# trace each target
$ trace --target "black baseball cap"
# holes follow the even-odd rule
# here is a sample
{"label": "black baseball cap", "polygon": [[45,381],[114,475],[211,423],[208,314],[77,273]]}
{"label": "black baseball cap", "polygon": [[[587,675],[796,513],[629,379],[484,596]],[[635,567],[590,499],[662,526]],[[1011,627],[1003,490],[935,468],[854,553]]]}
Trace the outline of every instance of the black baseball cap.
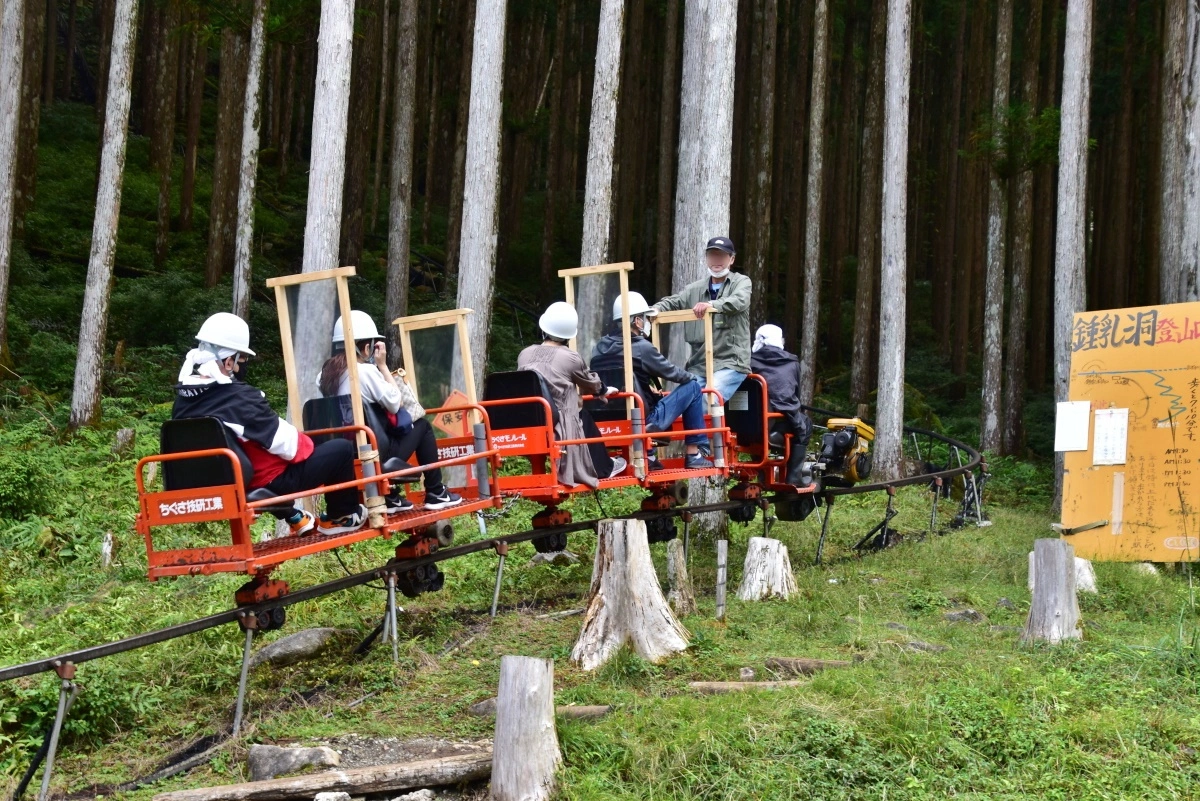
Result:
{"label": "black baseball cap", "polygon": [[717,249],[731,256],[736,255],[734,243],[727,237],[722,237],[718,236],[710,239],[706,246],[706,251]]}

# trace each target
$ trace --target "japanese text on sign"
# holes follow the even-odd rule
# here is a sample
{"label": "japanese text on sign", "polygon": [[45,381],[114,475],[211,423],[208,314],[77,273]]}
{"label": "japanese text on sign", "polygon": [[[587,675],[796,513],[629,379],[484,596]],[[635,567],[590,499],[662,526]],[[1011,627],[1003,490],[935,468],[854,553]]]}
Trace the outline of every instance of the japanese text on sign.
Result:
{"label": "japanese text on sign", "polygon": [[446,446],[438,447],[438,456],[439,460],[446,460],[460,457],[469,456],[475,452],[473,445]]}
{"label": "japanese text on sign", "polygon": [[162,517],[175,516],[216,511],[223,511],[223,497],[217,496],[215,497],[181,500],[173,502],[159,504],[159,512]]}

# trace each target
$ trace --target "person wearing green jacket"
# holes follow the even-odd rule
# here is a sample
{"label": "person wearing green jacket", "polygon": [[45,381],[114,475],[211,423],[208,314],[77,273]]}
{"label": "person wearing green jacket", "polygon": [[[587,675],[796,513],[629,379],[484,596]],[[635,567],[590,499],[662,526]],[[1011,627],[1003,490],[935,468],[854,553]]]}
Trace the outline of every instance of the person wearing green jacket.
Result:
{"label": "person wearing green jacket", "polygon": [[750,372],[751,348],[749,314],[752,292],[752,281],[748,276],[730,271],[736,256],[734,243],[728,237],[718,236],[709,240],[706,247],[707,276],[686,286],[681,292],[663,298],[652,307],[658,311],[693,309],[698,322],[684,323],[684,336],[691,349],[686,369],[704,380],[705,362],[703,317],[710,307],[713,312],[713,385],[727,403]]}

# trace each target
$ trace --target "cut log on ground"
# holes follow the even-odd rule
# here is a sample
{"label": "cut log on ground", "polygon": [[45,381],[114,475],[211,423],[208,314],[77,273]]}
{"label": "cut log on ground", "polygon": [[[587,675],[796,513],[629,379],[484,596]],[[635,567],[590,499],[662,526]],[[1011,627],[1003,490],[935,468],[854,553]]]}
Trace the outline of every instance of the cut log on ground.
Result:
{"label": "cut log on ground", "polygon": [[[595,719],[605,716],[611,711],[612,707],[608,705],[590,706],[560,705],[555,707],[555,716],[571,719]],[[481,717],[492,717],[496,716],[497,698],[489,698],[471,705],[467,710],[470,714]]]}
{"label": "cut log on ground", "polygon": [[685,616],[696,613],[696,604],[692,584],[687,570],[684,547],[682,542],[677,538],[667,542],[667,570],[669,589],[667,599],[670,606],[677,616]]}
{"label": "cut log on ground", "polygon": [[492,798],[498,801],[542,801],[553,796],[556,784],[555,775],[562,758],[557,739],[555,720],[552,660],[518,656],[504,656],[501,661],[497,704],[492,773]]}
{"label": "cut log on ground", "polygon": [[766,660],[765,664],[768,669],[783,673],[798,675],[811,675],[827,669],[850,667],[853,663],[849,661],[804,658],[770,657]]}
{"label": "cut log on ground", "polygon": [[583,626],[572,653],[572,660],[586,670],[593,670],[603,665],[627,643],[644,659],[655,663],[688,647],[687,632],[674,616],[664,597],[649,552],[646,527],[642,520],[600,520],[591,587]]}
{"label": "cut log on ground", "polygon": [[1080,616],[1076,593],[1076,577],[1073,547],[1061,539],[1040,539],[1035,541],[1033,565],[1036,579],[1029,615],[1021,638],[1023,642],[1044,642],[1056,644],[1064,640],[1082,638],[1082,633],[1079,627]]}
{"label": "cut log on ground", "polygon": [[762,537],[750,537],[744,564],[743,577],[737,595],[740,600],[752,601],[775,597],[787,599],[798,590],[787,549],[779,540]]}
{"label": "cut log on ground", "polygon": [[806,686],[809,682],[796,680],[788,680],[784,681],[763,681],[759,682],[747,681],[732,681],[728,682],[710,681],[689,682],[689,688],[704,694],[719,694],[759,690],[776,690],[802,686]]}
{"label": "cut log on ground", "polygon": [[393,764],[311,774],[295,777],[162,793],[154,796],[154,801],[284,801],[288,799],[311,799],[320,792],[346,792],[353,796],[446,785],[487,779],[492,770],[492,751],[485,749],[476,754],[459,755],[400,764]]}

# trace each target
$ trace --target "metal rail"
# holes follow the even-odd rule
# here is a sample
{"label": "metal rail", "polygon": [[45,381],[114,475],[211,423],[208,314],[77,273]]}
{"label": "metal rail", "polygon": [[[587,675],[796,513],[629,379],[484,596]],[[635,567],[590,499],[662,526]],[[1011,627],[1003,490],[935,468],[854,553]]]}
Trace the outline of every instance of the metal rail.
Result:
{"label": "metal rail", "polygon": [[[0,682],[53,670],[68,663],[76,664],[138,649],[237,621],[245,616],[276,607],[287,606],[352,588],[379,579],[392,572],[405,571],[474,553],[495,549],[498,543],[514,544],[553,535],[571,533],[594,528],[600,520],[588,520],[550,528],[539,528],[442,549],[430,555],[379,567],[292,592],[280,598],[254,605],[243,606],[191,621],[116,641],[0,669]],[[742,506],[745,501],[730,501],[661,511],[638,512],[622,516],[618,519],[650,519],[677,515],[683,512],[699,513],[729,510]]]}
{"label": "metal rail", "polygon": [[[925,428],[905,425],[903,431],[905,435],[911,434],[928,437],[946,444],[952,449],[957,449],[967,454],[969,458],[965,464],[927,473],[886,481],[855,485],[851,487],[834,487],[823,489],[820,494],[826,496],[836,496],[858,494],[870,492],[885,491],[890,487],[895,488],[920,484],[930,484],[940,478],[945,479],[972,472],[978,467],[985,464],[981,453],[967,444]],[[803,406],[802,410],[832,417],[846,417],[843,414],[815,407]],[[872,421],[863,420],[868,423]]]}

